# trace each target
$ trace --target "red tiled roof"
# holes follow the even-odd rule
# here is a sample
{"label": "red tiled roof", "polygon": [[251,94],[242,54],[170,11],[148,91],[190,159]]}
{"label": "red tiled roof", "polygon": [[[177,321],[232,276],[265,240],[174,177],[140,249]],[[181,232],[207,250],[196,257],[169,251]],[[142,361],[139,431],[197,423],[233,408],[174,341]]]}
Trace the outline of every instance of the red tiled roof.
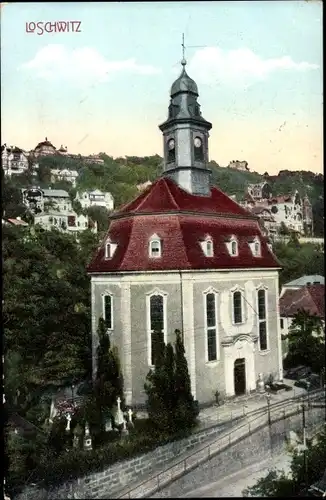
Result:
{"label": "red tiled roof", "polygon": [[[258,220],[219,190],[213,187],[211,197],[195,196],[184,191],[171,180],[163,178],[156,182],[142,193],[132,202],[125,206],[111,218],[109,230],[101,246],[88,267],[88,272],[95,273],[121,271],[141,271],[191,269],[267,268],[281,267],[269,249],[260,229]],[[149,239],[155,232],[162,241],[162,258],[151,259],[148,254]],[[239,245],[239,257],[230,257],[224,241],[232,235],[236,235]],[[262,244],[262,257],[254,257],[248,244],[248,237],[260,237]],[[211,235],[214,246],[214,257],[205,257],[200,244],[207,235]],[[108,237],[118,245],[112,259],[104,259],[104,243]]]}
{"label": "red tiled roof", "polygon": [[325,285],[317,284],[315,285],[308,285],[296,290],[286,290],[284,294],[280,299],[280,315],[284,317],[292,317],[301,309],[303,309],[311,315],[316,315],[325,320]]}
{"label": "red tiled roof", "polygon": [[250,216],[250,213],[216,187],[211,188],[211,196],[200,196],[191,194],[178,187],[177,184],[168,178],[162,177],[155,182],[150,186],[134,200],[120,209],[115,214],[135,213],[158,212],[158,211],[167,213],[181,210],[205,213],[224,214]]}

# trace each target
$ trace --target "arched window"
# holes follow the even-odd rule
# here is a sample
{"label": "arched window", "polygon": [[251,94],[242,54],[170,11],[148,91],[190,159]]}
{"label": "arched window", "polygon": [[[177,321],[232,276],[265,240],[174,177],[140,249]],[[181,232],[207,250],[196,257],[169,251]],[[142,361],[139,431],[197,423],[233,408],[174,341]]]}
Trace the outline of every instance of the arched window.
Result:
{"label": "arched window", "polygon": [[257,241],[255,241],[254,244],[254,254],[255,256],[259,256],[260,254],[260,243]]}
{"label": "arched window", "polygon": [[175,140],[172,138],[170,138],[167,143],[167,159],[168,163],[176,161],[175,160]]}
{"label": "arched window", "polygon": [[160,294],[154,294],[149,297],[149,324],[150,332],[149,354],[150,364],[153,365],[155,364],[155,351],[158,343],[163,341],[166,328],[165,321],[164,300],[164,296]]}
{"label": "arched window", "polygon": [[235,291],[233,294],[233,322],[234,324],[238,324],[242,323],[243,319],[242,304],[242,296],[240,291]]}
{"label": "arched window", "polygon": [[236,256],[238,253],[238,248],[237,243],[234,239],[232,242],[231,240],[231,254],[232,256]]}
{"label": "arched window", "polygon": [[259,334],[259,347],[261,351],[267,350],[267,331],[266,308],[266,291],[263,289],[258,290],[258,312]]}
{"label": "arched window", "polygon": [[150,259],[151,258],[160,258],[161,256],[161,241],[158,239],[154,239],[150,241],[149,252]]}
{"label": "arched window", "polygon": [[194,140],[194,157],[195,161],[203,161],[204,159],[204,150],[202,138],[198,137],[195,137]]}
{"label": "arched window", "polygon": [[213,246],[213,241],[211,239],[207,239],[206,244],[206,256],[209,257],[213,257],[214,253]]}
{"label": "arched window", "polygon": [[217,296],[215,292],[211,292],[205,294],[205,309],[206,331],[207,353],[207,361],[215,361],[218,359],[217,348],[218,350],[217,341]]}
{"label": "arched window", "polygon": [[105,257],[106,259],[110,259],[111,257],[111,243],[109,242],[108,241],[105,245]]}
{"label": "arched window", "polygon": [[105,325],[108,330],[112,330],[113,328],[113,297],[111,294],[107,293],[103,295],[102,296],[102,314],[105,324]]}

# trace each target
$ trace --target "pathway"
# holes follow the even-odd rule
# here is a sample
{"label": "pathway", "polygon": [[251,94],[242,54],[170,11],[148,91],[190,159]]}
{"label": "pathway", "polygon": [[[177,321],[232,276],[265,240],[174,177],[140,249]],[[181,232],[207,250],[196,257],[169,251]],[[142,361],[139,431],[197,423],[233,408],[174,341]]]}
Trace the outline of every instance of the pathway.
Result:
{"label": "pathway", "polygon": [[[266,394],[261,394],[255,393],[253,394],[239,397],[220,406],[214,405],[201,410],[199,416],[200,425],[198,430],[228,421],[229,422],[237,418],[244,416],[248,413],[256,411],[267,407],[267,403]],[[277,394],[271,394],[270,401],[270,405],[298,396],[307,394],[306,389],[295,387],[293,380],[284,380],[285,384],[292,386],[292,391],[283,391]]]}
{"label": "pathway", "polygon": [[242,497],[242,491],[246,488],[255,485],[259,479],[265,477],[271,469],[283,470],[287,474],[290,472],[291,456],[285,453],[271,457],[269,453],[266,453],[266,459],[250,466],[226,477],[218,481],[197,489],[179,498],[194,498],[217,497],[221,498],[232,497]]}

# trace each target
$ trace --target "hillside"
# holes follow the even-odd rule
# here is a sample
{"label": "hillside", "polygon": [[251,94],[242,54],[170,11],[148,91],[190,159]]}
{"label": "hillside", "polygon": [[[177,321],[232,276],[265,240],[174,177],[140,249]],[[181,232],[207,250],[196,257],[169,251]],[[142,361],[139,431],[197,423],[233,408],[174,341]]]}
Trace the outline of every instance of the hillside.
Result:
{"label": "hillside", "polygon": [[[161,173],[162,158],[158,155],[147,157],[137,157],[113,158],[103,153],[99,155],[104,160],[104,164],[85,164],[82,159],[74,159],[62,157],[44,157],[39,159],[39,169],[35,182],[42,187],[50,186],[70,190],[72,197],[75,191],[70,184],[63,182],[51,183],[50,168],[64,169],[65,168],[78,170],[80,175],[77,181],[76,190],[97,189],[111,192],[114,197],[116,208],[138,195],[137,185],[149,180],[154,181]],[[241,171],[227,167],[220,167],[215,161],[211,161],[209,165],[212,171],[212,182],[229,195],[235,195],[238,201],[242,199],[247,185],[251,183],[259,183],[265,180],[271,185],[273,195],[287,194],[297,189],[302,197],[307,193],[313,206],[315,225],[315,235],[322,235],[324,231],[324,175],[303,171],[292,171],[282,170],[277,176],[261,175],[257,173],[248,171]],[[32,179],[29,174],[14,177],[13,183],[18,187],[28,185]]]}

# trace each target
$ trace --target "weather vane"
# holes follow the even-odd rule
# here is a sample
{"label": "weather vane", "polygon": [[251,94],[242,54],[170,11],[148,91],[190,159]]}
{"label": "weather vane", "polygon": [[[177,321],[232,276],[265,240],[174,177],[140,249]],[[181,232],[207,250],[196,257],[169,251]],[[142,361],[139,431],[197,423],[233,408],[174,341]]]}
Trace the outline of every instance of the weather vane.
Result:
{"label": "weather vane", "polygon": [[186,64],[185,53],[184,35],[184,32],[182,35],[182,59],[181,64],[184,65]]}
{"label": "weather vane", "polygon": [[[187,62],[185,58],[185,49],[186,49],[184,41],[184,33],[182,33],[182,59],[181,63],[182,65],[186,65]],[[203,46],[187,46],[187,50],[189,48],[206,48],[209,46],[205,45]]]}

